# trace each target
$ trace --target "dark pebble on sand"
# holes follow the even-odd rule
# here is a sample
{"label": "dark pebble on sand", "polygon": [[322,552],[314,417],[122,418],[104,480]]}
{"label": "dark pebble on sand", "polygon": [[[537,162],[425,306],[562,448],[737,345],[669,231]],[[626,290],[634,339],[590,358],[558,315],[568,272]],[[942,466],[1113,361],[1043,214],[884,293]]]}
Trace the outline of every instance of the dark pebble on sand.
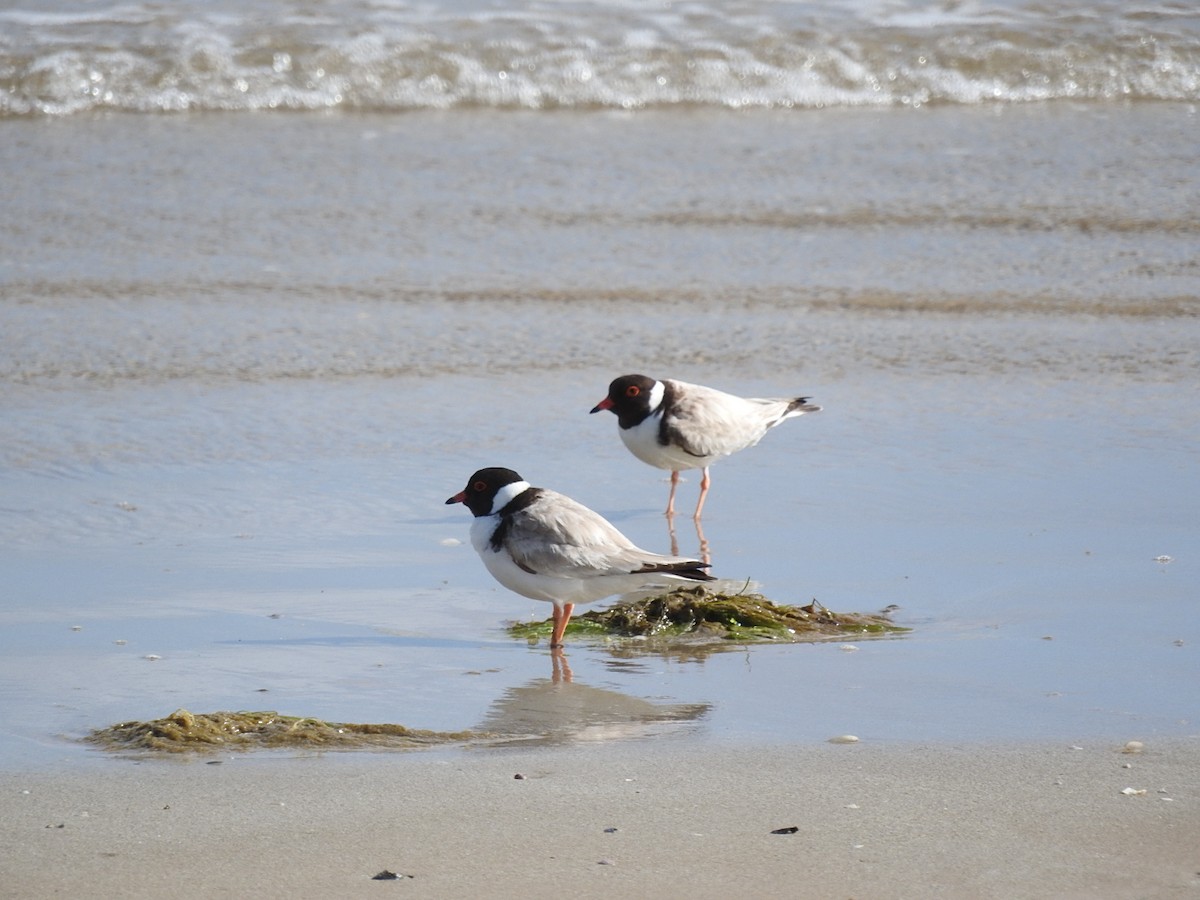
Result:
{"label": "dark pebble on sand", "polygon": [[402,878],[411,879],[415,876],[400,874],[386,869],[381,871],[372,877],[372,880],[378,880],[382,881],[387,880],[397,880]]}

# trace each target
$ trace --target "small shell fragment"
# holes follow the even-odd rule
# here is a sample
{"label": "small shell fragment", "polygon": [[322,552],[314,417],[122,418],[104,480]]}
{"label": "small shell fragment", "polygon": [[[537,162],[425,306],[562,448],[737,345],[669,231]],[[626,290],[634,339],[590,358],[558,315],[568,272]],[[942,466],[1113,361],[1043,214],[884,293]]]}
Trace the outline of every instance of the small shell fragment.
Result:
{"label": "small shell fragment", "polygon": [[833,737],[829,739],[829,743],[846,744],[851,744],[859,742],[859,738],[854,735],[847,734]]}
{"label": "small shell fragment", "polygon": [[1147,794],[1147,789],[1136,789],[1131,787],[1127,787],[1120,792],[1122,794],[1128,796],[1138,796]]}
{"label": "small shell fragment", "polygon": [[1144,749],[1144,745],[1142,741],[1131,740],[1125,744],[1121,751],[1122,753],[1131,754],[1135,754],[1142,753]]}

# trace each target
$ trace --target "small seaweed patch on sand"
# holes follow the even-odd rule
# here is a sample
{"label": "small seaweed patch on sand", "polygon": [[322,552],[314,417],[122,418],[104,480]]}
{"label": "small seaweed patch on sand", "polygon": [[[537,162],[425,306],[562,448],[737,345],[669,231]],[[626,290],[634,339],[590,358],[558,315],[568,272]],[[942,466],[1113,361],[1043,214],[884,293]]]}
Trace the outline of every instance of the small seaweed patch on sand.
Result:
{"label": "small seaweed patch on sand", "polygon": [[195,714],[180,708],[165,718],[145,722],[131,721],[93,731],[84,740],[112,751],[181,752],[266,749],[413,749],[442,744],[472,742],[492,737],[477,731],[440,732],[407,728],[403,725],[330,723],[319,719],[286,716],[273,712],[220,712]]}
{"label": "small seaweed patch on sand", "polygon": [[[876,614],[833,612],[815,600],[803,607],[776,604],[759,593],[719,593],[703,586],[678,588],[661,595],[621,601],[606,609],[586,612],[572,620],[566,634],[580,636],[699,639],[713,641],[760,642],[812,642],[821,640],[893,636],[906,633],[911,629],[895,625],[885,612]],[[551,635],[552,621],[532,623],[515,623],[507,630],[515,637],[533,640]]]}

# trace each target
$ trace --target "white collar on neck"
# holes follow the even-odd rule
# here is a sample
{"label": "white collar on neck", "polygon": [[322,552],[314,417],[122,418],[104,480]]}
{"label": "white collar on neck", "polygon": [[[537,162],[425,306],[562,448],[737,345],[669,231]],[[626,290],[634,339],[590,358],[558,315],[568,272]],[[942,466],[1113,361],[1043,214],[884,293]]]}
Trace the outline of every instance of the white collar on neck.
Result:
{"label": "white collar on neck", "polygon": [[522,480],[505,485],[498,490],[493,501],[491,512],[493,515],[501,511],[510,502],[526,490],[532,486],[527,482]]}
{"label": "white collar on neck", "polygon": [[665,386],[661,381],[655,380],[650,390],[649,407],[651,413],[653,413],[661,407],[665,393]]}

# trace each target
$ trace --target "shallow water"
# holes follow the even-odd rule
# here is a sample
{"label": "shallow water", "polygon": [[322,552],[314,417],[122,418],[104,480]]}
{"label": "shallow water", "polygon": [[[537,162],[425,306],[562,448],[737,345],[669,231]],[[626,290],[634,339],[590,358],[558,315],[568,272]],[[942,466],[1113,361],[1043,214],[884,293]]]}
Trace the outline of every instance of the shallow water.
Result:
{"label": "shallow water", "polygon": [[[581,641],[567,649],[576,685],[635,700],[710,705],[683,733],[702,740],[809,742],[848,732],[868,740],[939,741],[1193,734],[1190,685],[1195,683],[1195,535],[1194,421],[1180,432],[1161,385],[1134,385],[1123,393],[1125,430],[1115,434],[1093,393],[1074,385],[1044,395],[1035,416],[1013,401],[979,408],[980,383],[936,389],[918,404],[877,405],[897,381],[833,388],[827,410],[767,439],[755,452],[719,466],[704,528],[718,575],[756,580],[778,601],[803,603],[814,597],[836,610],[875,610],[892,603],[913,634],[896,640],[743,648],[712,655],[641,655]],[[528,647],[502,633],[504,621],[547,615],[546,606],[508,594],[490,581],[467,544],[463,511],[441,503],[478,463],[502,461],[595,506],[644,546],[666,551],[669,540],[660,512],[667,484],[623,455],[610,423],[586,417],[581,385],[536,393],[544,377],[511,376],[492,383],[518,398],[511,426],[479,429],[484,447],[451,441],[444,417],[403,442],[298,459],[185,463],[114,462],[96,469],[6,477],[22,540],[5,553],[9,587],[4,613],[5,754],[10,762],[49,752],[76,761],[81,752],[60,739],[121,720],[161,717],[180,705],[196,711],[266,708],[338,721],[384,721],[447,731],[481,725],[520,690],[557,695],[545,646]],[[557,740],[612,738],[646,733],[642,719],[622,720],[592,698],[578,717],[550,729]],[[382,395],[407,389],[403,379],[370,385],[354,379],[337,389],[350,428],[367,406],[392,419]],[[444,375],[438,382],[469,420],[484,421],[496,404],[473,379]],[[268,390],[275,403],[287,406],[311,390],[284,381]],[[535,444],[524,434],[550,407],[561,411]],[[700,549],[689,519],[676,527],[683,553]],[[435,455],[419,446],[423,434],[443,437]],[[903,397],[922,397],[922,384],[901,382]],[[252,403],[234,414],[254,418]]]}
{"label": "shallow water", "polygon": [[[0,224],[0,487],[0,667],[1,755],[9,767],[96,758],[71,740],[98,726],[189,710],[251,709],[444,730],[474,727],[519,708],[551,709],[554,741],[673,735],[682,740],[803,744],[850,732],[870,741],[1076,740],[1195,734],[1198,409],[1190,397],[1198,372],[1195,113],[1189,106],[1139,106],[803,114],[471,114],[134,117],[4,121],[1,148],[13,213]],[[786,424],[753,450],[717,465],[704,525],[717,575],[757,581],[771,599],[869,612],[894,603],[912,635],[896,640],[744,649],[705,656],[632,655],[581,641],[567,649],[575,687],[553,684],[549,652],[507,638],[503,622],[549,612],[494,585],[469,547],[465,511],[442,504],[478,465],[506,464],[601,511],[644,547],[666,551],[665,481],[622,449],[611,416],[587,415],[614,375],[642,369],[752,394],[810,393],[825,411]],[[705,704],[704,714],[675,725],[645,722],[644,705]],[[682,552],[697,553],[700,542],[686,517],[676,523]]]}
{"label": "shallow water", "polygon": [[[121,371],[146,363],[171,375],[179,363],[240,375],[307,374],[316,362],[335,372],[391,371],[443,336],[442,365],[492,363],[477,356],[477,342],[505,332],[500,322],[467,331],[427,310],[430,301],[528,300],[535,306],[641,298],[736,314],[743,303],[809,310],[1117,313],[1154,316],[1195,315],[1200,198],[1194,104],[1056,105],[902,111],[827,110],[798,113],[423,113],[407,115],[113,116],[5,121],[0,157],[7,178],[0,277],[37,305],[23,312],[39,330],[51,329],[78,302],[87,302]],[[398,303],[415,310],[399,331],[381,331],[371,312]],[[96,343],[55,345],[79,361],[65,373],[90,375]],[[320,335],[321,343],[296,347],[296,328]],[[200,359],[171,358],[190,349]]]}

